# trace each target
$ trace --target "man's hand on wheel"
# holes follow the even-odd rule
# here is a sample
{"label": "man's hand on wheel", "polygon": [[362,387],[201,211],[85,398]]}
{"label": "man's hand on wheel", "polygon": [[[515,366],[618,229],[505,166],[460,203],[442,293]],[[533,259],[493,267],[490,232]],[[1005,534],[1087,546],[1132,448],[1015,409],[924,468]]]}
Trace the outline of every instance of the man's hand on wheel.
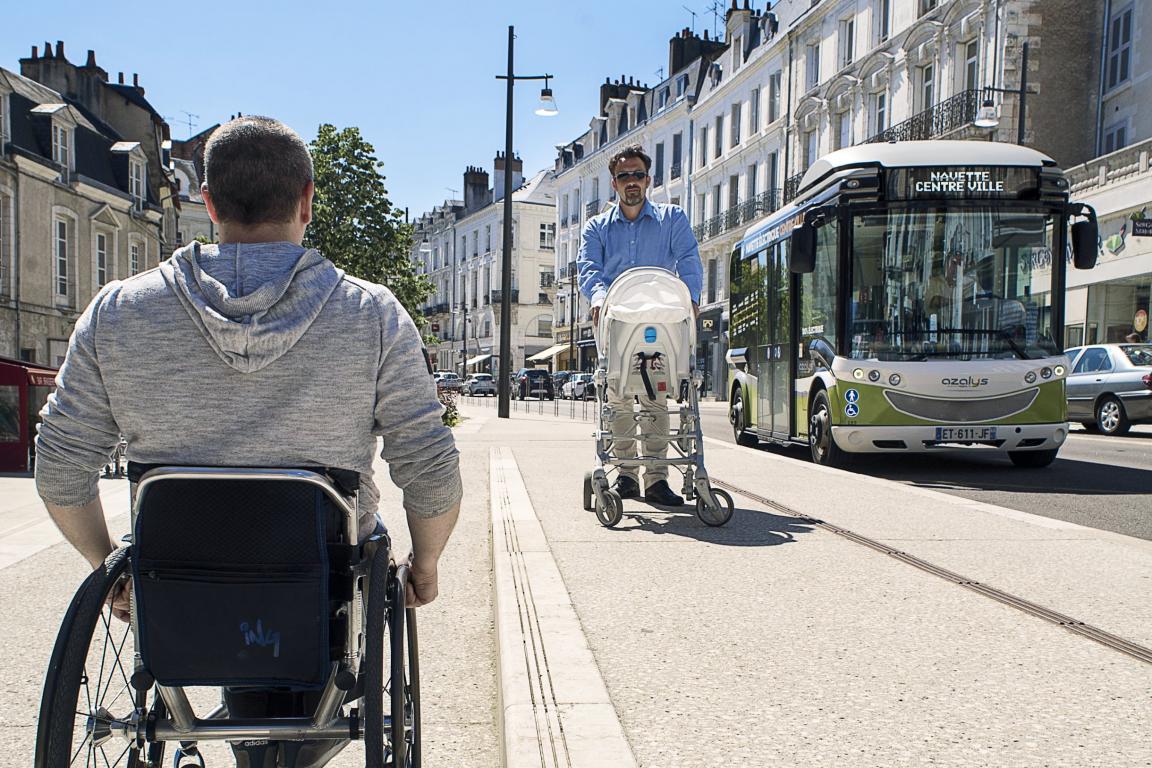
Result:
{"label": "man's hand on wheel", "polygon": [[110,607],[113,615],[121,621],[126,622],[130,621],[131,609],[132,581],[131,577],[122,577],[107,596],[106,602]]}
{"label": "man's hand on wheel", "polygon": [[409,581],[406,587],[406,606],[412,608],[423,606],[435,600],[438,594],[438,574],[437,565],[434,561],[430,567],[424,563],[418,563],[415,559],[410,557],[409,562],[410,572]]}

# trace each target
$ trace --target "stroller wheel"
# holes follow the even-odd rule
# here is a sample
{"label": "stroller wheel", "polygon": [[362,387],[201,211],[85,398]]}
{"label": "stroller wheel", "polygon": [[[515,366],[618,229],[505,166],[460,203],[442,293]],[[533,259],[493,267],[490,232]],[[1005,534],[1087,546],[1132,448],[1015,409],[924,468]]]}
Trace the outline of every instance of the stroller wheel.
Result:
{"label": "stroller wheel", "polygon": [[712,487],[711,492],[719,505],[711,508],[706,502],[704,496],[698,496],[696,500],[696,513],[699,519],[705,524],[712,527],[724,526],[734,514],[734,502],[729,493]]}
{"label": "stroller wheel", "polygon": [[602,498],[598,496],[595,502],[595,509],[597,517],[604,526],[610,528],[614,527],[621,521],[623,513],[623,503],[621,498],[615,490],[608,489],[603,495],[610,503],[610,507],[606,508],[603,503]]}

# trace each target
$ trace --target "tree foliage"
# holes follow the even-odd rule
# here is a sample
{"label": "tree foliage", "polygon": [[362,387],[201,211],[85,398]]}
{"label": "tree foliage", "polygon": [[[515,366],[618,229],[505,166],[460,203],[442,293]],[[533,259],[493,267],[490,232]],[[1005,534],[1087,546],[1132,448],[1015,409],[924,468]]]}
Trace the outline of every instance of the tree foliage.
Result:
{"label": "tree foliage", "polygon": [[431,283],[425,276],[418,274],[410,256],[412,241],[412,227],[404,222],[401,213],[390,204],[384,184],[385,178],[378,170],[383,164],[375,158],[373,146],[362,138],[358,128],[350,127],[340,130],[329,124],[322,124],[310,148],[313,158],[316,190],[313,206],[313,220],[307,231],[304,244],[317,249],[327,258],[351,275],[388,286],[420,327],[424,322],[417,309],[432,291]]}

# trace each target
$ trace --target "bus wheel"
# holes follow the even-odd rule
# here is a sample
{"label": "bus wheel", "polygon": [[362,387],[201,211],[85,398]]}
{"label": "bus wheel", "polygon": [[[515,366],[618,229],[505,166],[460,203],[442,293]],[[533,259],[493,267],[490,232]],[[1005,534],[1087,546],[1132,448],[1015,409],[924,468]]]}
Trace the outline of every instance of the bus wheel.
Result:
{"label": "bus wheel", "polygon": [[811,405],[809,419],[809,444],[812,461],[818,465],[834,467],[844,467],[848,462],[848,456],[838,447],[833,439],[831,429],[832,421],[828,395],[826,391],[822,389],[816,393]]}
{"label": "bus wheel", "polygon": [[1009,451],[1008,455],[1013,464],[1017,467],[1028,468],[1041,468],[1049,466],[1055,459],[1059,449],[1048,449],[1050,450],[1032,451]]}
{"label": "bus wheel", "polygon": [[733,428],[734,439],[738,445],[749,447],[758,447],[759,441],[756,436],[747,432],[745,428],[746,421],[741,387],[733,390],[729,418]]}

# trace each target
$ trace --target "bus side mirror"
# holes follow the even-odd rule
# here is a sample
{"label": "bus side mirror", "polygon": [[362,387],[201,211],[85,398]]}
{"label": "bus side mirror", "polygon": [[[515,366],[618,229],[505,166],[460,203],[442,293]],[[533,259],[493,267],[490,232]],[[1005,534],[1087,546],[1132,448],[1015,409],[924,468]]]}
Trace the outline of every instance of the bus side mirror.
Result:
{"label": "bus side mirror", "polygon": [[793,229],[790,238],[789,267],[791,272],[795,274],[813,273],[815,266],[816,244],[816,230],[814,225],[806,221]]}
{"label": "bus side mirror", "polygon": [[1095,217],[1084,221],[1075,222],[1071,227],[1071,240],[1074,266],[1078,269],[1092,269],[1095,265],[1098,253],[1098,229]]}

